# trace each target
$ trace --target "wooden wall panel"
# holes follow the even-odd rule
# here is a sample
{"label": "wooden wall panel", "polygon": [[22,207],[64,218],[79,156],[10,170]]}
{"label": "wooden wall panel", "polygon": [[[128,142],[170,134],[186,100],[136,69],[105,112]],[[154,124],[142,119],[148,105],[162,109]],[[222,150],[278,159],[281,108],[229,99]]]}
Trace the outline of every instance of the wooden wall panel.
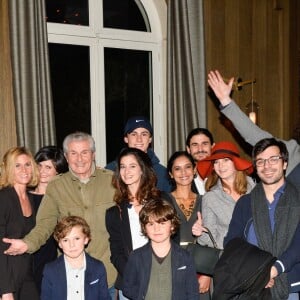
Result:
{"label": "wooden wall panel", "polygon": [[8,23],[8,0],[1,0],[0,3],[0,67],[1,65],[0,72],[0,164],[1,164],[3,155],[9,147],[16,146],[16,134],[15,117],[15,113],[13,101],[12,84],[12,80],[10,58],[9,38],[8,34],[9,30]]}
{"label": "wooden wall panel", "polygon": [[[220,70],[225,77],[237,76],[245,80],[256,78],[256,83],[254,87],[254,97],[259,104],[259,125],[276,136],[287,139],[291,138],[293,131],[297,124],[299,116],[299,104],[297,91],[295,73],[296,59],[291,58],[291,53],[297,53],[297,38],[291,33],[300,31],[296,24],[297,8],[297,0],[286,1],[266,0],[223,0],[204,0],[205,27],[206,59],[207,71],[214,69]],[[230,139],[237,142],[246,152],[250,150],[230,124],[218,111],[217,102],[208,97],[208,127],[214,134],[216,140]],[[245,87],[240,91],[234,91],[232,96],[243,110],[251,98],[251,85]]]}

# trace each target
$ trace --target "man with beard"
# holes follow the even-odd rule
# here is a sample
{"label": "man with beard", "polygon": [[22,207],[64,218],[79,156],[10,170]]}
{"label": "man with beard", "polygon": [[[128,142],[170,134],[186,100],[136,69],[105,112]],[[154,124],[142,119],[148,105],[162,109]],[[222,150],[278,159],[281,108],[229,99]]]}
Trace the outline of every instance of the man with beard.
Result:
{"label": "man with beard", "polygon": [[[212,133],[208,129],[204,128],[194,128],[188,135],[186,141],[186,148],[187,152],[191,155],[196,163],[202,160],[211,155],[211,150],[215,145]],[[205,192],[205,178],[201,178],[197,171],[196,177],[195,175],[194,181],[193,190],[202,196]]]}
{"label": "man with beard", "polygon": [[288,153],[286,145],[284,143],[273,138],[268,138],[260,140],[254,147],[252,154],[253,163],[256,169],[260,181],[249,194],[242,196],[236,204],[229,227],[228,233],[224,240],[225,245],[231,240],[238,237],[241,238],[265,251],[269,252],[278,259],[270,270],[270,280],[266,287],[271,288],[272,299],[288,299],[290,300],[299,299],[298,292],[300,289],[300,228],[299,224],[300,220],[300,207],[299,190],[291,183],[285,179],[285,174],[288,164]]}
{"label": "man with beard", "polygon": [[[192,156],[196,164],[200,161],[211,155],[211,151],[215,144],[212,133],[208,129],[204,128],[193,128],[188,135],[186,141],[186,149],[188,153]],[[201,300],[210,300],[210,295],[209,290],[211,283],[211,277],[205,275],[199,274],[198,278],[199,286],[199,290],[201,294]],[[193,183],[192,190],[196,193],[202,195],[206,192],[205,189],[205,184],[206,178],[201,178],[197,170],[195,176]],[[198,213],[198,220],[202,226],[202,219],[200,213]]]}

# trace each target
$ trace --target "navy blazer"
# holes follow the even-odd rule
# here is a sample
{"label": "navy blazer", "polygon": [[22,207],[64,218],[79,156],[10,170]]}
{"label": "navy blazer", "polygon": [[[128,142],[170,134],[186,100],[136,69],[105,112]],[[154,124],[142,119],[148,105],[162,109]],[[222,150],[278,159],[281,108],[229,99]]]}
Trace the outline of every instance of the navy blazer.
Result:
{"label": "navy blazer", "polygon": [[[66,271],[64,259],[64,255],[62,255],[54,261],[47,264],[44,269],[43,275],[41,296],[41,300],[52,300],[67,299],[67,284]],[[106,271],[104,266],[102,262],[96,259],[85,253],[86,257],[86,268],[85,273],[84,286],[85,300],[93,300],[97,299],[106,300],[111,300],[109,295],[107,282]]]}
{"label": "navy blazer", "polygon": [[[199,300],[199,289],[196,272],[193,260],[189,253],[174,242],[171,241],[171,254],[172,282],[172,300]],[[152,263],[152,249],[150,241],[144,246],[133,251],[130,255],[125,269],[123,281],[123,294],[130,299],[139,300],[145,299],[150,278]]]}

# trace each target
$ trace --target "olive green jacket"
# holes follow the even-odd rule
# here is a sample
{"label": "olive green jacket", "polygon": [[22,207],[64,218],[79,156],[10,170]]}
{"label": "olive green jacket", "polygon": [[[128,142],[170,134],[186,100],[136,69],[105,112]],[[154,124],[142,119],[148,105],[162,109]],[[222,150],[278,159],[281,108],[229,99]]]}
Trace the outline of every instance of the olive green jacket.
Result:
{"label": "olive green jacket", "polygon": [[86,250],[92,256],[102,261],[106,268],[109,288],[113,285],[117,275],[117,273],[110,261],[110,249],[108,240],[109,236],[106,230],[105,221],[105,213],[108,208],[114,205],[113,199],[114,189],[111,183],[113,172],[105,169],[96,169],[87,183],[83,183],[70,172],[60,175],[48,184],[45,196],[43,198],[37,214],[36,225],[29,234],[25,236],[24,240],[28,246],[28,252],[32,253],[39,249],[47,240],[52,233],[56,224],[62,217],[72,215],[83,217],[90,226],[92,238]]}

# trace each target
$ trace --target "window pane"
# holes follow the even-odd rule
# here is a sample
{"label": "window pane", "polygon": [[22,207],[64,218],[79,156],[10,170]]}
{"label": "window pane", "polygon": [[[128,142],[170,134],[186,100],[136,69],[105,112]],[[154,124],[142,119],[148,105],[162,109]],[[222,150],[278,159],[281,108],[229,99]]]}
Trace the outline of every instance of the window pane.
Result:
{"label": "window pane", "polygon": [[91,133],[91,120],[90,87],[89,47],[83,46],[49,43],[50,63],[51,80],[53,97],[56,128],[57,144],[61,145],[64,138],[69,133],[80,130]]}
{"label": "window pane", "polygon": [[77,25],[84,25],[89,26],[88,4],[88,0],[46,0],[46,8],[47,22],[61,23]]}
{"label": "window pane", "polygon": [[139,0],[136,1],[132,0],[103,0],[103,17],[104,27],[111,28],[121,29],[151,32],[150,27],[148,19],[143,7]]}
{"label": "window pane", "polygon": [[151,52],[145,51],[109,48],[105,48],[105,91],[106,123],[107,162],[114,160],[123,146],[123,128],[125,123],[129,117],[137,115],[144,115],[150,119],[152,113],[150,103],[152,103],[152,80]]}

